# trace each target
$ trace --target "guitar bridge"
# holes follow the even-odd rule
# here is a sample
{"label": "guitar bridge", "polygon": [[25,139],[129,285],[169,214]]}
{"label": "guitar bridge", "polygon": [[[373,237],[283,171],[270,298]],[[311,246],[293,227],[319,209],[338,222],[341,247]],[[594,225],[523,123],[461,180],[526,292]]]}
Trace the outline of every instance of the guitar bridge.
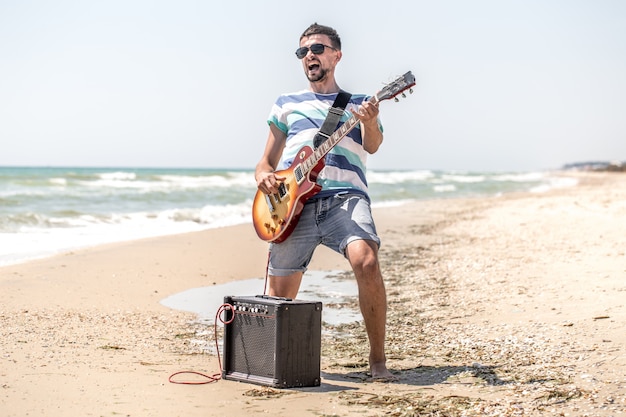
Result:
{"label": "guitar bridge", "polygon": [[278,195],[281,200],[287,193],[286,187],[284,181],[282,184],[281,182],[278,188]]}
{"label": "guitar bridge", "polygon": [[282,200],[287,193],[287,188],[284,183],[280,183],[278,187],[278,192],[270,195],[265,195],[266,201],[269,208],[270,212],[276,211],[276,204],[281,204]]}

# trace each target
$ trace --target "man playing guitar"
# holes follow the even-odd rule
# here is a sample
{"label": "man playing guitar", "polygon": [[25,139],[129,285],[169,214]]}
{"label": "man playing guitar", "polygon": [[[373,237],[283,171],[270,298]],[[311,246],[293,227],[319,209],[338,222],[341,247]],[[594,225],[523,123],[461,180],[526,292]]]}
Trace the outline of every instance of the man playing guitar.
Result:
{"label": "man playing guitar", "polygon": [[[382,127],[378,118],[379,110],[377,105],[367,101],[365,95],[352,95],[339,125],[345,122],[349,111],[358,123],[321,161],[323,168],[312,177],[317,192],[305,201],[298,216],[297,223],[283,240],[271,242],[268,267],[269,295],[296,299],[303,275],[317,246],[323,244],[344,255],[353,269],[358,286],[360,310],[363,316],[370,345],[369,363],[372,378],[386,380],[395,378],[386,366],[385,337],[387,301],[385,287],[379,264],[378,253],[380,243],[371,213],[366,177],[366,158],[377,151],[383,140]],[[301,59],[304,72],[309,82],[309,90],[281,95],[273,106],[268,122],[269,134],[264,152],[256,167],[255,176],[259,192],[268,199],[270,210],[274,209],[271,199],[287,193],[281,186],[286,178],[279,172],[290,167],[302,152],[302,146],[314,147],[313,141],[340,89],[335,78],[335,69],[342,57],[340,38],[334,29],[314,23],[302,34],[296,56]],[[266,229],[276,230],[268,222],[264,222]]]}

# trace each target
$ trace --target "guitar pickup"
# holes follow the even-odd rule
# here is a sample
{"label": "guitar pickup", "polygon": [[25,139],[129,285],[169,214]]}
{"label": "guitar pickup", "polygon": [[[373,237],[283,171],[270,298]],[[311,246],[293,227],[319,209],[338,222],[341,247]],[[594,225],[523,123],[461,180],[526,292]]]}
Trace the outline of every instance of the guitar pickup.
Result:
{"label": "guitar pickup", "polygon": [[294,175],[297,183],[300,184],[301,182],[304,178],[304,175],[301,164],[300,166],[299,164],[294,170]]}

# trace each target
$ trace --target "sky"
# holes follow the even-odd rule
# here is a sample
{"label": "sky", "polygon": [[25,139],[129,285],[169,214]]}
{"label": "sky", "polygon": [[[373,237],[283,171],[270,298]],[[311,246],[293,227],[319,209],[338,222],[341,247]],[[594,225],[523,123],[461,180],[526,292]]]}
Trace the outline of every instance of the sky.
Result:
{"label": "sky", "polygon": [[299,2],[291,0],[206,1],[112,0],[102,1],[0,0],[0,166],[172,167],[181,168],[253,168],[263,151],[268,132],[267,116],[278,94],[308,87],[301,65],[294,55],[301,34],[313,21],[336,28],[342,38],[343,56],[336,73],[339,85],[350,92],[372,94],[410,69],[418,80],[413,93],[399,102],[383,101],[380,106],[386,141],[369,160],[370,169],[485,171],[528,171],[557,169],[567,163],[595,160],[626,161],[626,2],[619,0],[428,0],[358,0]]}

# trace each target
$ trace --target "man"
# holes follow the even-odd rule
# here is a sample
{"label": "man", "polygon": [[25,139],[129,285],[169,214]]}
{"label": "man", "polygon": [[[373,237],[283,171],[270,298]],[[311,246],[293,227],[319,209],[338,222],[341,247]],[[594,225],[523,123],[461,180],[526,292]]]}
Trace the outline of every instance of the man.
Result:
{"label": "man", "polygon": [[[322,187],[321,191],[306,202],[296,227],[285,241],[271,244],[268,269],[269,281],[269,295],[292,298],[296,298],[302,278],[316,247],[321,243],[342,254],[348,259],[357,280],[360,307],[364,320],[370,345],[369,365],[372,378],[385,380],[394,379],[386,365],[385,344],[386,311],[387,307],[385,288],[378,260],[379,239],[372,219],[365,175],[366,156],[377,151],[383,140],[382,128],[378,119],[378,107],[365,101],[365,95],[352,95],[346,110],[351,112],[361,122],[326,155],[325,168],[320,172],[317,181]],[[304,144],[313,147],[313,141],[340,89],[335,78],[335,68],[342,57],[340,38],[334,29],[314,23],[300,37],[300,47],[296,52],[309,82],[309,90],[281,95],[273,106],[268,122],[270,130],[264,153],[256,167],[255,177],[259,190],[267,195],[277,193],[282,179],[275,172],[289,167]]]}

